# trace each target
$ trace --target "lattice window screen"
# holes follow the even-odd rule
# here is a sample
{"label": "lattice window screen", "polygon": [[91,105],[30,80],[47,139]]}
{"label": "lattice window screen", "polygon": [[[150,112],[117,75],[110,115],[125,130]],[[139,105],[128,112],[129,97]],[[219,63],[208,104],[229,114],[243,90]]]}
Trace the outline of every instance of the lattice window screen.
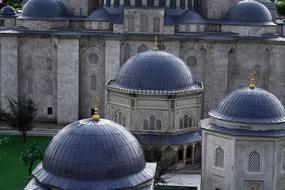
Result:
{"label": "lattice window screen", "polygon": [[251,172],[260,172],[261,168],[261,157],[259,153],[255,151],[254,151],[249,154],[248,163],[248,171]]}
{"label": "lattice window screen", "polygon": [[215,166],[220,168],[224,168],[224,151],[221,147],[217,147],[219,148],[216,148],[215,157]]}

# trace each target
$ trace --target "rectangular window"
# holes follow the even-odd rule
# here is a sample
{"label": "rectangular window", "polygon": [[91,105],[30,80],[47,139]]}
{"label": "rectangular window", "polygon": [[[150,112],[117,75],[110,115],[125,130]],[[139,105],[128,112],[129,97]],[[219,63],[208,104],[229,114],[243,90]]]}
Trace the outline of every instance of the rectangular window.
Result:
{"label": "rectangular window", "polygon": [[27,94],[33,94],[33,80],[31,79],[27,79],[26,84],[26,88]]}
{"label": "rectangular window", "polygon": [[91,83],[91,90],[96,90],[96,76],[94,75],[90,77]]}
{"label": "rectangular window", "polygon": [[47,113],[48,115],[52,115],[53,113],[53,108],[49,107],[48,108]]}

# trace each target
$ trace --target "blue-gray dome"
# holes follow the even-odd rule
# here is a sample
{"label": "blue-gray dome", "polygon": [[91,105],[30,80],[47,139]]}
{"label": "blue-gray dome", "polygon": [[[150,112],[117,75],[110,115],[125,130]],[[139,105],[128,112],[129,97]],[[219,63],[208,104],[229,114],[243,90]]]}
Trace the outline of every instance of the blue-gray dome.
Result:
{"label": "blue-gray dome", "polygon": [[192,87],[194,83],[192,77],[189,67],[179,58],[172,54],[162,51],[146,51],[135,56],[129,59],[121,68],[119,72],[114,80],[110,86],[122,89],[150,91],[174,91],[188,89]]}
{"label": "blue-gray dome", "polygon": [[189,24],[193,23],[194,24],[205,23],[205,19],[201,17],[198,13],[193,10],[188,10],[186,11],[179,17],[178,18],[176,21],[176,23],[181,24]]}
{"label": "blue-gray dome", "polygon": [[262,89],[258,88],[251,89],[249,88],[239,89],[234,91],[222,100],[218,106],[217,109],[209,112],[209,115],[215,118],[228,121],[247,123],[281,123],[285,122],[285,113],[284,108],[282,104],[278,99],[278,98],[271,93]]}
{"label": "blue-gray dome", "polygon": [[243,0],[245,1],[241,1],[232,7],[230,9],[227,13],[225,17],[225,19],[232,22],[247,23],[267,23],[272,22],[272,17],[270,11],[262,4],[253,0]]}
{"label": "blue-gray dome", "polygon": [[60,1],[56,0],[30,0],[24,5],[22,13],[23,18],[24,17],[30,17],[34,19],[41,18],[49,18],[64,17],[68,16],[67,11],[65,7]]}
{"label": "blue-gray dome", "polygon": [[152,179],[151,173],[147,167],[141,147],[137,140],[130,132],[120,125],[108,120],[101,119],[97,122],[92,119],[84,119],[73,123],[67,126],[63,129],[54,137],[46,150],[43,161],[42,166],[38,166],[33,172],[34,177],[41,185],[68,190],[81,189],[103,190],[116,189],[123,189],[132,187]]}
{"label": "blue-gray dome", "polygon": [[111,16],[105,8],[98,8],[89,15],[86,20],[98,21],[105,22],[110,22],[112,21],[112,17]]}
{"label": "blue-gray dome", "polygon": [[16,10],[11,6],[9,5],[5,5],[7,6],[4,6],[1,10],[0,14],[3,16],[16,16]]}

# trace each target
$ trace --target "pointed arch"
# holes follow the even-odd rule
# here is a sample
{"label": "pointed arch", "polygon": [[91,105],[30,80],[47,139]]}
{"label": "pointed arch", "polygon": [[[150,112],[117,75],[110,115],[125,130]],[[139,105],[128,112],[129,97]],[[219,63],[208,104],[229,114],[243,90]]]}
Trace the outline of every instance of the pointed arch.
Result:
{"label": "pointed arch", "polygon": [[148,24],[149,26],[148,21],[148,17],[146,15],[142,15],[140,18],[140,32],[148,32]]}

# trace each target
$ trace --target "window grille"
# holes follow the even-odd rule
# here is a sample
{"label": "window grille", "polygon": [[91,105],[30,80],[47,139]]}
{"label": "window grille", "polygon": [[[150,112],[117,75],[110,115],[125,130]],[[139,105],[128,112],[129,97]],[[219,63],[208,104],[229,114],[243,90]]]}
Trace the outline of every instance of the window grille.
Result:
{"label": "window grille", "polygon": [[224,151],[221,147],[217,147],[219,148],[216,148],[215,153],[215,166],[220,168],[224,168]]}
{"label": "window grille", "polygon": [[113,121],[125,127],[126,125],[126,118],[123,114],[123,113],[119,111],[115,113],[113,117]]}
{"label": "window grille", "polygon": [[255,151],[254,151],[249,154],[248,163],[248,172],[260,172],[261,168],[261,157],[259,153]]}
{"label": "window grille", "polygon": [[157,119],[153,116],[149,117],[149,118],[144,120],[143,125],[143,129],[146,130],[161,130],[161,120]]}

